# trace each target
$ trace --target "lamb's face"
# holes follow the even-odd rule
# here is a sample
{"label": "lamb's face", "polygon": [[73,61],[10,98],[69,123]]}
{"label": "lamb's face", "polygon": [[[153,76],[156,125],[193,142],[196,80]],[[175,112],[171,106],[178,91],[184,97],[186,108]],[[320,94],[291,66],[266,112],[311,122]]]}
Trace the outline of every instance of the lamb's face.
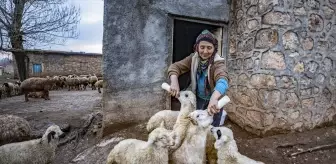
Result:
{"label": "lamb's face", "polygon": [[204,127],[205,128],[211,125],[213,121],[213,116],[210,116],[206,110],[196,110],[192,112],[188,115],[189,119],[193,122],[192,123],[198,126]]}
{"label": "lamb's face", "polygon": [[210,130],[212,134],[215,138],[216,140],[215,144],[215,148],[218,149],[231,139],[233,139],[233,135],[231,130],[225,127],[212,127]]}
{"label": "lamb's face", "polygon": [[196,108],[196,98],[195,94],[191,91],[181,91],[180,93],[180,97],[179,95],[178,99],[181,103],[183,102],[190,101]]}
{"label": "lamb's face", "polygon": [[149,134],[148,142],[149,140],[149,143],[153,144],[159,147],[168,148],[166,147],[174,146],[175,142],[174,141],[175,137],[175,133],[174,133],[164,128],[160,127],[155,129]]}
{"label": "lamb's face", "polygon": [[46,130],[45,134],[48,139],[48,143],[49,142],[52,140],[56,140],[56,139],[58,140],[59,138],[63,138],[65,134],[60,128],[60,127],[56,125],[52,125]]}

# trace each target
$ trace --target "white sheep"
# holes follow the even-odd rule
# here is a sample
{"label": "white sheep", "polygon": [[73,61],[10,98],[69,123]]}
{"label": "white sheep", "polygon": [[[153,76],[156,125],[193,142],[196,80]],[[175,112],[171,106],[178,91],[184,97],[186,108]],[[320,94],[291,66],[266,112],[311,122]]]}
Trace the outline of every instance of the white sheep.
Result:
{"label": "white sheep", "polygon": [[212,127],[210,130],[214,137],[215,137],[216,141],[214,145],[217,150],[217,156],[218,158],[217,163],[220,164],[265,164],[262,162],[253,160],[243,155],[238,152],[238,148],[233,136],[233,132],[228,128],[224,127]]}
{"label": "white sheep", "polygon": [[209,128],[213,121],[213,116],[209,115],[207,111],[208,110],[196,110],[189,114],[188,117],[190,120],[192,124],[190,124],[183,142],[179,148],[171,154],[170,153],[169,159],[170,163],[175,164],[185,164],[189,163],[196,164],[201,164],[205,163],[205,152],[207,136],[207,132],[209,131]]}
{"label": "white sheep", "polygon": [[28,121],[23,118],[13,115],[0,115],[0,145],[1,145],[13,142],[17,142],[26,140],[30,139],[31,135],[32,135],[32,131]]}
{"label": "white sheep", "polygon": [[60,137],[63,137],[64,133],[61,130],[58,125],[51,125],[46,131],[42,138],[38,139],[21,142],[13,143],[4,145],[0,147],[0,163],[3,164],[41,164],[52,163],[55,156],[55,152]]}
{"label": "white sheep", "polygon": [[96,90],[96,88],[94,84],[98,81],[98,79],[96,75],[94,73],[94,75],[89,77],[89,83],[91,84],[92,90]]}
{"label": "white sheep", "polygon": [[162,110],[154,114],[149,120],[146,127],[147,131],[150,132],[154,129],[160,126],[160,122],[164,122],[167,129],[172,130],[176,122],[177,118],[179,114],[179,111],[166,110]]}
{"label": "white sheep", "polygon": [[[152,132],[151,131],[159,126],[161,122],[165,122],[164,123],[167,129],[172,130],[176,122],[183,105],[183,99],[188,100],[184,102],[190,101],[193,105],[195,107],[191,109],[186,111],[187,112],[189,112],[184,116],[186,116],[193,111],[196,110],[196,96],[190,91],[182,91],[180,92],[180,96],[178,99],[181,105],[181,107],[180,111],[164,110],[158,112],[151,117],[148,122],[146,128],[148,132]],[[190,97],[186,97],[186,95],[188,96]]]}
{"label": "white sheep", "polygon": [[103,88],[103,85],[104,81],[102,80],[97,80],[99,81],[95,82],[95,84],[94,84],[97,89],[98,87],[98,93],[101,93],[101,88]]}
{"label": "white sheep", "polygon": [[109,154],[107,160],[107,164],[112,164],[116,163],[121,164],[168,164],[168,147],[174,145],[174,137],[170,131],[164,128],[163,122],[160,127],[153,130],[149,135],[147,142],[135,139],[127,139],[120,142],[115,146]]}
{"label": "white sheep", "polygon": [[[154,129],[158,127],[159,127],[160,123],[163,122],[164,122],[167,129],[172,130],[175,124],[180,111],[164,110],[162,110],[153,115],[149,120],[146,127],[147,131],[150,132]],[[222,108],[225,104],[229,102],[231,100],[226,96],[224,96],[218,103],[218,108]],[[167,83],[163,83],[161,87],[169,92],[170,88],[170,87]],[[192,111],[196,110],[196,97],[194,95],[192,102],[194,103],[195,109]],[[181,90],[180,95],[184,93],[183,92],[187,93],[187,91],[182,91]],[[226,113],[227,112],[223,111],[224,112],[222,117],[226,115]],[[181,101],[179,100],[181,104],[182,105]],[[223,123],[224,122],[220,123],[223,124]]]}
{"label": "white sheep", "polygon": [[196,98],[195,94],[191,91],[182,91],[179,96],[178,99],[181,103],[181,106],[180,111],[172,130],[175,134],[176,138],[175,139],[175,145],[171,147],[170,152],[172,152],[179,148],[184,140],[190,125],[189,126],[190,122],[189,117],[188,115],[192,112],[195,111],[196,107]]}

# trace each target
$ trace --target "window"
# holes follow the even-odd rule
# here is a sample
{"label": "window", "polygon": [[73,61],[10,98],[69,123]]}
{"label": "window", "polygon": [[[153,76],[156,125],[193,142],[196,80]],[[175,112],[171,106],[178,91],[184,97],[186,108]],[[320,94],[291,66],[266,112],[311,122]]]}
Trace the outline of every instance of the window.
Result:
{"label": "window", "polygon": [[42,64],[33,64],[33,74],[36,74],[34,75],[42,73]]}

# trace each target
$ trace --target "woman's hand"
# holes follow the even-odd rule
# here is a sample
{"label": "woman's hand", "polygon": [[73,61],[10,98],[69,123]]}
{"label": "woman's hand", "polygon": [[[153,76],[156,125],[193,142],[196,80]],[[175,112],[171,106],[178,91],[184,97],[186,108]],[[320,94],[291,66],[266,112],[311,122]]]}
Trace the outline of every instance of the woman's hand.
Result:
{"label": "woman's hand", "polygon": [[219,112],[220,110],[221,109],[217,109],[218,100],[214,98],[211,98],[208,105],[207,109],[210,114],[213,115]]}
{"label": "woman's hand", "polygon": [[170,78],[171,82],[170,84],[170,88],[171,92],[170,90],[170,95],[177,98],[179,97],[180,88],[179,87],[178,77],[175,75],[171,75]]}
{"label": "woman's hand", "polygon": [[221,95],[219,91],[215,90],[212,95],[209,102],[207,109],[209,114],[213,115],[220,112],[220,109],[217,109],[218,101],[218,100]]}

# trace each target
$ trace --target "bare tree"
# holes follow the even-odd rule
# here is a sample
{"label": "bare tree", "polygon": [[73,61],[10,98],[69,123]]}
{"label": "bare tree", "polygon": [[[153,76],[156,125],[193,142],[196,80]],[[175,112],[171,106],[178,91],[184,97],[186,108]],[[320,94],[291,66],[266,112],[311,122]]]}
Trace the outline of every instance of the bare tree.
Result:
{"label": "bare tree", "polygon": [[67,0],[0,0],[0,29],[1,45],[0,49],[11,49],[14,55],[17,64],[20,80],[23,80],[27,78],[27,55],[22,51],[26,48],[31,48],[36,46],[41,47],[53,44],[63,44],[67,38],[76,38],[78,35],[77,26],[80,20],[80,15],[79,8],[73,5],[70,5]]}

